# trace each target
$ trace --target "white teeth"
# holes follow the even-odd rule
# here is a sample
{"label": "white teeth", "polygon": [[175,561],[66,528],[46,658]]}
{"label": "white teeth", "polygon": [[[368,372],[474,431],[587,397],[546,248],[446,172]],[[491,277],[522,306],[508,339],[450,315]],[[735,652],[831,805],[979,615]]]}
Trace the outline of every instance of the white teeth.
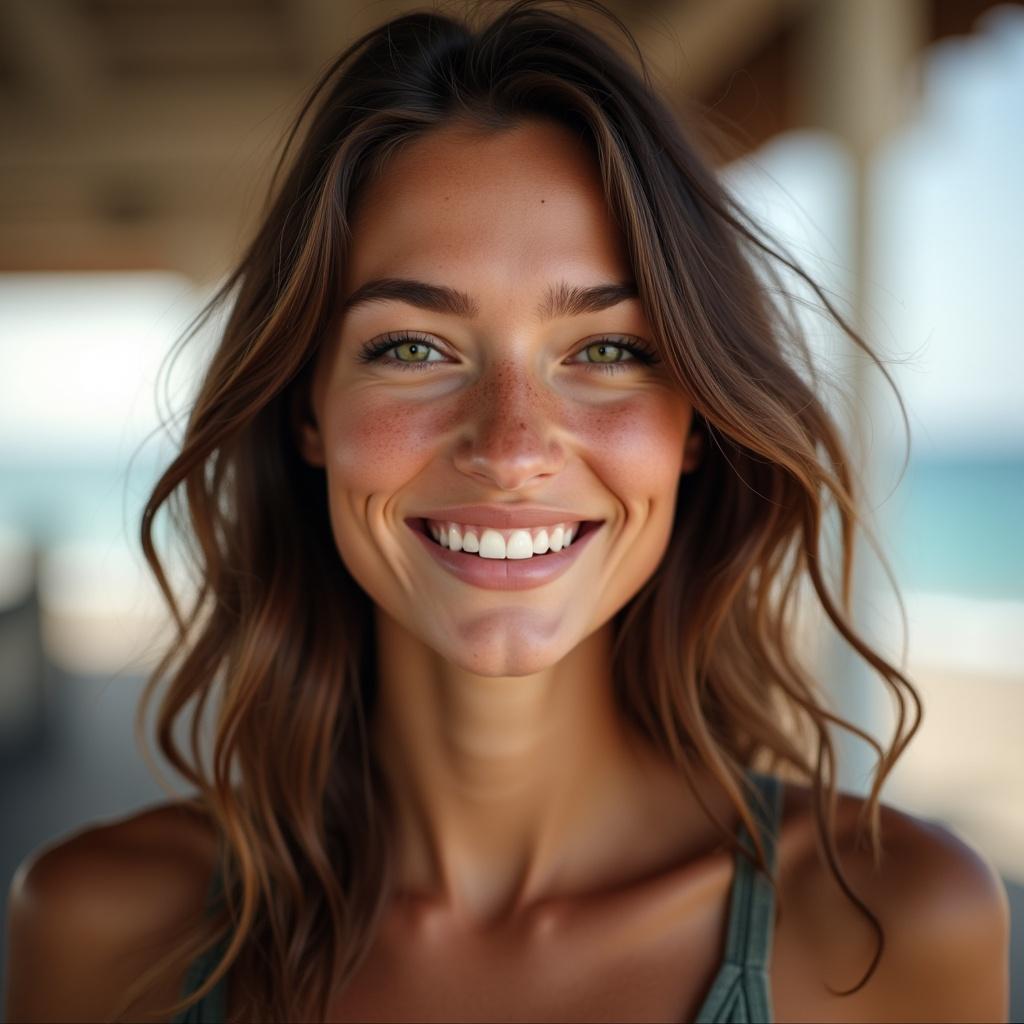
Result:
{"label": "white teeth", "polygon": [[480,558],[505,558],[505,538],[496,530],[485,530],[480,538]]}
{"label": "white teeth", "polygon": [[528,530],[517,530],[511,536],[506,543],[506,557],[510,559],[518,559],[531,558],[533,555],[533,543],[532,538]]}
{"label": "white teeth", "polygon": [[495,529],[463,526],[453,523],[438,523],[427,519],[426,525],[431,536],[442,546],[454,551],[466,551],[490,559],[526,559],[552,551],[557,552],[569,546],[579,529],[579,523],[559,524],[550,529],[544,528],[534,531],[523,529],[502,532]]}
{"label": "white teeth", "polygon": [[480,558],[534,558],[534,541],[529,535],[529,529],[518,529],[513,531],[511,537],[507,540],[495,529],[485,529],[480,539]]}

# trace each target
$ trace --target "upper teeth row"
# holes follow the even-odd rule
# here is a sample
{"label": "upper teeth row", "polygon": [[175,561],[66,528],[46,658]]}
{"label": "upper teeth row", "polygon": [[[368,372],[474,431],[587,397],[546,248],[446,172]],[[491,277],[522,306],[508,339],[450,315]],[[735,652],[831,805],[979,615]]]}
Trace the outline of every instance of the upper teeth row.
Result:
{"label": "upper teeth row", "polygon": [[443,523],[427,520],[427,526],[434,539],[443,546],[455,551],[478,553],[481,557],[493,559],[522,559],[545,553],[550,550],[556,552],[569,545],[578,531],[580,523],[558,524],[552,528],[501,530],[454,523]]}

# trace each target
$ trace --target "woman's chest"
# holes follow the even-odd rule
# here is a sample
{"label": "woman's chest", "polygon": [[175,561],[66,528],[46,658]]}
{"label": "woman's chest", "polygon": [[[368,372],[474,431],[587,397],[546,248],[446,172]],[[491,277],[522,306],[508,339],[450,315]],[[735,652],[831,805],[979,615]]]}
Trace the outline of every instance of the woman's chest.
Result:
{"label": "woman's chest", "polygon": [[625,949],[618,958],[585,964],[579,956],[553,949],[547,962],[495,963],[467,955],[445,963],[410,962],[400,965],[368,964],[329,1009],[328,1022],[380,1021],[657,1021],[676,1022],[692,1020],[718,968],[717,958],[700,951],[675,957],[634,954]]}
{"label": "woman's chest", "polygon": [[[681,885],[567,912],[541,916],[531,925],[528,942],[521,936],[474,938],[447,933],[444,926],[411,931],[400,926],[382,932],[348,986],[329,1006],[327,1021],[653,1021],[674,1022],[693,1021],[701,1014],[723,966],[730,915],[733,874],[719,865]],[[831,997],[825,986],[856,978],[865,967],[863,943],[853,947],[841,975],[826,979],[807,952],[807,935],[821,929],[821,920],[810,929],[806,915],[815,913],[813,906],[792,905],[772,930],[766,993],[774,1021],[876,1019],[869,1000]],[[795,851],[782,848],[780,884],[783,908],[800,860],[790,859]],[[823,903],[827,916],[851,928],[850,910]],[[762,982],[749,976],[739,982],[748,992]]]}
{"label": "woman's chest", "polygon": [[667,908],[652,914],[642,906],[618,906],[614,913],[586,913],[576,917],[554,914],[533,924],[527,941],[521,936],[474,937],[421,933],[414,940],[391,937],[376,941],[350,983],[330,1005],[327,1020],[335,1022],[362,1021],[683,1021],[695,1019],[721,964],[728,910],[724,892],[717,899],[694,902],[673,921]]}
{"label": "woman's chest", "polygon": [[[436,943],[432,948],[373,945],[351,982],[329,1005],[325,1022],[415,1021],[419,1022],[544,1021],[577,1022],[596,1021],[691,1022],[697,1019],[722,968],[728,907],[722,906],[689,935],[655,939],[647,932],[623,936],[620,922],[609,921],[602,936],[600,929],[586,942],[567,947],[554,943],[514,957],[480,945]],[[808,970],[802,942],[787,927],[778,928],[768,973],[772,1019],[780,1021],[850,1020],[850,1001],[828,997],[821,978]]]}

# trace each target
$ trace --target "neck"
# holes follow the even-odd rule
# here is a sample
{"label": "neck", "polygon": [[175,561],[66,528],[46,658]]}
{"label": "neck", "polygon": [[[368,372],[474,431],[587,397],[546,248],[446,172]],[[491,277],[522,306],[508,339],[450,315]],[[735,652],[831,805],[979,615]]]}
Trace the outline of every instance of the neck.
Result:
{"label": "neck", "polygon": [[555,665],[535,674],[516,677],[482,677],[446,662],[387,616],[377,613],[379,693],[373,727],[373,744],[396,797],[396,886],[460,918],[480,922],[511,918],[544,899],[593,886],[609,868],[609,859],[635,831],[638,799],[652,762],[615,707],[611,684],[610,627],[597,631]]}

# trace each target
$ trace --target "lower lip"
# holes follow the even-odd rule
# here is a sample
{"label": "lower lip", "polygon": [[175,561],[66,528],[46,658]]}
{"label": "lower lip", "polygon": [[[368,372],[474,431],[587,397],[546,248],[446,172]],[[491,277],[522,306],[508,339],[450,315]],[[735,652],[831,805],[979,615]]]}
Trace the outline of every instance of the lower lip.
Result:
{"label": "lower lip", "polygon": [[597,521],[586,524],[568,548],[525,559],[485,559],[476,554],[453,551],[440,545],[425,532],[425,522],[421,519],[409,522],[410,527],[434,559],[444,568],[464,582],[485,589],[511,591],[532,589],[553,581],[565,573],[579,557],[594,535],[603,524]]}

